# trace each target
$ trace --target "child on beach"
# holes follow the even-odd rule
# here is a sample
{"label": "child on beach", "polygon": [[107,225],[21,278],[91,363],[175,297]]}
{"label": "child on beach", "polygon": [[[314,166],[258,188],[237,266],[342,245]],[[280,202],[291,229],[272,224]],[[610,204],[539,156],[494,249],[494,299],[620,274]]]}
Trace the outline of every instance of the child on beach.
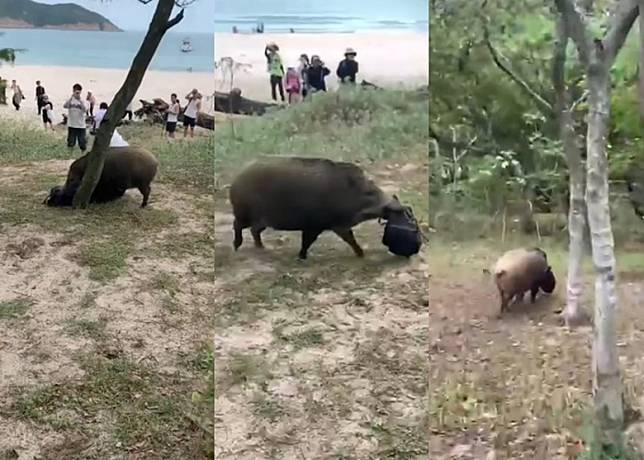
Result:
{"label": "child on beach", "polygon": [[171,96],[171,101],[170,106],[167,113],[167,118],[166,122],[165,131],[170,140],[175,138],[175,133],[176,127],[178,120],[178,116],[181,110],[177,95],[174,92]]}
{"label": "child on beach", "polygon": [[82,153],[84,154],[87,146],[86,139],[86,120],[85,118],[87,110],[86,106],[82,98],[82,86],[77,83],[73,85],[73,92],[70,98],[64,103],[63,107],[68,110],[68,115],[67,120],[68,130],[67,145],[71,152],[77,142]]}
{"label": "child on beach", "polygon": [[310,66],[309,58],[307,54],[301,54],[299,61],[298,72],[300,76],[301,82],[301,94],[303,99],[306,98],[309,91],[308,76],[308,70]]}
{"label": "child on beach", "polygon": [[283,103],[285,100],[283,84],[284,70],[281,58],[278,52],[279,48],[275,43],[271,42],[266,47],[264,53],[267,59],[268,69],[270,79],[272,99],[277,101],[276,89],[279,89],[280,97]]}
{"label": "child on beach", "polygon": [[286,91],[288,94],[288,103],[291,104],[298,102],[301,89],[301,84],[299,75],[295,68],[289,67],[286,74]]}
{"label": "child on beach", "polygon": [[45,130],[49,129],[48,128],[48,124],[51,130],[54,131],[53,122],[53,105],[46,94],[41,95],[41,104],[39,108],[41,110],[42,118]]}
{"label": "child on beach", "polygon": [[92,92],[88,91],[87,94],[86,101],[88,102],[89,106],[88,112],[90,116],[94,116],[94,108],[96,103],[96,99]]}

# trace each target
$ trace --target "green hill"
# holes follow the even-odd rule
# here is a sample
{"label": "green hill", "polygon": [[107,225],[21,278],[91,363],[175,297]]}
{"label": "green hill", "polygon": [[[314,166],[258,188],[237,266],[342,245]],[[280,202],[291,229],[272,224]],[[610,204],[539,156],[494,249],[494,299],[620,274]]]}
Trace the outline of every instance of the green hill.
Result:
{"label": "green hill", "polygon": [[0,28],[36,28],[80,30],[121,31],[118,27],[104,17],[75,4],[70,3],[53,5],[42,4],[31,0],[0,0]]}

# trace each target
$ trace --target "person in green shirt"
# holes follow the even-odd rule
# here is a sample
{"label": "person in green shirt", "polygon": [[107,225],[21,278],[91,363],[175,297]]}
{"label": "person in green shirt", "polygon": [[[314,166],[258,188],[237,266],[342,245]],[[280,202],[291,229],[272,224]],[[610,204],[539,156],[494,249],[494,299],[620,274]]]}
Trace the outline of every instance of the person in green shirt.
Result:
{"label": "person in green shirt", "polygon": [[266,47],[264,53],[267,59],[268,69],[270,77],[271,91],[273,100],[277,101],[277,97],[276,90],[279,89],[280,97],[282,102],[285,102],[283,82],[283,78],[285,74],[281,57],[279,54],[279,48],[275,43],[271,42]]}

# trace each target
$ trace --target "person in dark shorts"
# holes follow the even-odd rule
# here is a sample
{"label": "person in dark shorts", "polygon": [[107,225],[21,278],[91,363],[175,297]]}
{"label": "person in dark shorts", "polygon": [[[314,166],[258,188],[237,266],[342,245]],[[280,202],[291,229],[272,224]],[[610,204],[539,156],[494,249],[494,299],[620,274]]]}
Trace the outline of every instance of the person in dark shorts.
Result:
{"label": "person in dark shorts", "polygon": [[177,94],[173,93],[171,96],[171,101],[170,106],[167,113],[167,117],[165,130],[167,134],[170,139],[175,139],[175,133],[178,120],[178,116],[181,110]]}
{"label": "person in dark shorts", "polygon": [[82,98],[82,87],[79,83],[73,85],[73,95],[64,103],[63,107],[68,110],[68,114],[67,121],[68,129],[67,146],[71,151],[77,142],[82,153],[85,153],[87,147],[86,132],[86,117],[87,108]]}
{"label": "person in dark shorts", "polygon": [[42,119],[44,126],[45,130],[49,129],[54,130],[53,123],[53,105],[46,94],[41,95],[41,105],[40,110],[41,108]]}
{"label": "person in dark shorts", "polygon": [[38,113],[38,115],[41,115],[43,104],[44,106],[43,97],[44,93],[45,95],[45,88],[42,86],[40,81],[36,81],[36,88],[35,92],[37,105]]}
{"label": "person in dark shorts", "polygon": [[199,112],[201,108],[201,102],[202,96],[197,89],[193,89],[186,97],[188,103],[184,111],[184,138],[187,137],[188,131],[190,129],[190,136],[194,138],[194,129]]}

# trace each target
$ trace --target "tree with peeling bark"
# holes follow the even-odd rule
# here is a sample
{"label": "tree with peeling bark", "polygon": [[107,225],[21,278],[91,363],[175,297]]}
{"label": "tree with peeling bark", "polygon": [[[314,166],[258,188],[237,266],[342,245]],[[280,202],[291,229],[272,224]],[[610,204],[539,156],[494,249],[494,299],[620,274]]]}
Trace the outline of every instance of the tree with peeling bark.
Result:
{"label": "tree with peeling bark", "polygon": [[614,243],[609,210],[608,162],[606,151],[608,128],[610,117],[611,83],[610,70],[639,13],[639,0],[622,0],[618,2],[607,31],[602,40],[591,35],[584,15],[573,0],[555,0],[555,4],[560,15],[564,32],[575,43],[579,58],[585,68],[588,92],[588,121],[586,147],[587,152],[585,197],[593,258],[596,274],[595,289],[594,334],[592,358],[595,435],[598,452],[622,450],[624,413],[622,398],[622,390],[616,341],[615,312],[617,301],[616,293]]}
{"label": "tree with peeling bark", "polygon": [[[78,208],[87,208],[92,194],[100,178],[110,141],[119,121],[123,118],[127,107],[134,97],[140,86],[146,71],[158,48],[165,33],[183,19],[185,7],[194,2],[194,0],[157,0],[157,5],[146,35],[134,59],[124,82],[110,104],[104,119],[96,133],[95,140],[91,150],[88,154],[87,168],[73,201],[73,207]],[[175,6],[182,9],[174,18],[170,19]],[[149,4],[153,0],[137,0],[142,3]]]}
{"label": "tree with peeling bark", "polygon": [[559,17],[556,21],[553,47],[551,76],[554,93],[551,98],[553,103],[548,101],[548,97],[543,95],[507,64],[491,41],[487,18],[483,18],[484,36],[485,44],[495,65],[513,81],[535,104],[546,117],[556,119],[558,136],[561,141],[569,175],[569,207],[568,216],[569,250],[566,298],[566,305],[561,314],[562,318],[569,328],[587,322],[589,316],[578,306],[582,288],[581,270],[585,245],[584,237],[587,231],[585,199],[585,172],[582,158],[583,148],[580,142],[573,113],[578,104],[587,97],[585,93],[579,100],[573,102],[566,78],[566,61],[569,38],[563,19]]}

